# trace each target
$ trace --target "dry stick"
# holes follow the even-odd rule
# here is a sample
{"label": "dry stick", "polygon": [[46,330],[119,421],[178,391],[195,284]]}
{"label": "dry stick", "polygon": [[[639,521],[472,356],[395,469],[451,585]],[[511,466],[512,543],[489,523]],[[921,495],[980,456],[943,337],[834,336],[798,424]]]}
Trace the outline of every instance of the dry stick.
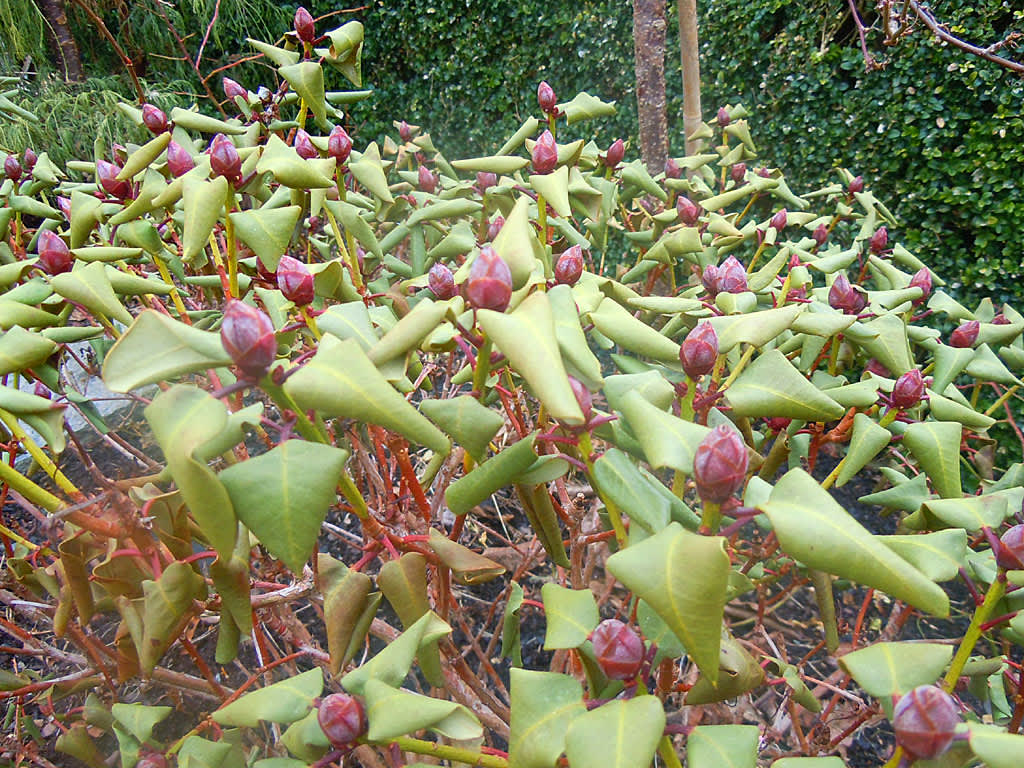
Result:
{"label": "dry stick", "polygon": [[[209,85],[206,78],[204,78],[192,58],[183,40],[163,9],[161,0],[155,0],[152,4],[156,12],[161,18],[174,39],[185,60],[191,65],[212,104],[220,112],[221,116],[226,118],[227,114]],[[76,3],[82,0],[75,0]]]}
{"label": "dry stick", "polygon": [[908,4],[929,30],[942,41],[987,60],[1019,73],[1024,73],[1024,64],[997,55],[992,51],[997,46],[991,46],[987,49],[976,46],[960,39],[949,33],[935,18],[929,11],[913,0],[909,0]]}
{"label": "dry stick", "polygon": [[126,68],[132,81],[134,89],[140,103],[145,102],[145,96],[135,70],[134,63],[107,28],[101,17],[83,0],[72,0],[91,20],[96,27],[112,46]]}

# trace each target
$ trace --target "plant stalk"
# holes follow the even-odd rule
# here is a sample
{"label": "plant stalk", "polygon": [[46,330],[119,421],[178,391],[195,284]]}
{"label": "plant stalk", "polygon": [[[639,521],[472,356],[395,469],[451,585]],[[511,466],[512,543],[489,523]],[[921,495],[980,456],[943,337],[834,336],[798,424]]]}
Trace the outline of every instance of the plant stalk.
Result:
{"label": "plant stalk", "polygon": [[495,755],[490,755],[477,752],[471,750],[409,737],[400,737],[391,742],[398,746],[400,750],[417,754],[433,756],[440,759],[461,763],[480,768],[508,768],[509,764],[508,759]]}
{"label": "plant stalk", "polygon": [[976,607],[973,617],[947,673],[943,681],[943,688],[948,692],[952,692],[974,648],[982,633],[981,626],[991,617],[996,605],[1006,592],[1006,572],[1000,568],[996,578],[990,586],[981,605]]}

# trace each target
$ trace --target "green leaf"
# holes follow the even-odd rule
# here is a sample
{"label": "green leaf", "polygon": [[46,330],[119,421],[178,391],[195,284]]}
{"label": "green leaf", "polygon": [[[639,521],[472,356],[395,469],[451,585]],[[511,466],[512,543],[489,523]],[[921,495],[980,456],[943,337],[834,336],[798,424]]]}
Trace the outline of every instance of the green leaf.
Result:
{"label": "green leaf", "polygon": [[144,595],[142,616],[143,626],[142,642],[137,645],[140,665],[146,675],[150,674],[165,651],[176,639],[185,622],[191,618],[193,611],[193,601],[206,599],[206,581],[188,565],[180,562],[174,562],[166,568],[156,581],[146,580],[141,583]]}
{"label": "green leaf", "polygon": [[839,659],[840,666],[871,696],[881,699],[902,695],[920,685],[932,684],[940,677],[952,658],[953,646],[931,643],[906,642],[880,642],[845,655]]}
{"label": "green leaf", "polygon": [[930,495],[927,484],[927,476],[923,473],[915,476],[912,480],[901,482],[888,489],[860,497],[858,501],[864,504],[868,504],[894,508],[909,512],[915,512]]}
{"label": "green leaf", "polygon": [[[240,135],[246,133],[246,128],[237,123],[230,123],[190,110],[174,107],[169,114],[169,119],[177,126],[192,132],[213,134],[222,133],[229,135]],[[292,53],[297,58],[298,54]]]}
{"label": "green leaf", "polygon": [[329,417],[350,418],[379,425],[398,432],[410,440],[426,446],[436,453],[446,454],[451,450],[447,437],[423,416],[400,394],[392,387],[368,358],[357,341],[353,339],[339,342],[325,336],[313,358],[285,382],[284,389],[302,409],[314,408]]}
{"label": "green leaf", "polygon": [[775,338],[788,329],[802,312],[802,305],[796,304],[784,307],[732,316],[717,316],[708,319],[718,336],[719,352],[725,354],[738,344],[747,343],[759,348]]}
{"label": "green leaf", "polygon": [[966,567],[967,543],[967,533],[962,527],[949,529],[921,535],[898,535],[876,536],[877,539],[910,563],[930,579],[937,582],[947,581],[956,578],[961,567]]}
{"label": "green leaf", "polygon": [[999,728],[978,723],[968,723],[969,743],[972,751],[990,768],[1017,768],[1020,764],[1021,755],[1024,750],[1024,735],[1007,733]]}
{"label": "green leaf", "polygon": [[314,116],[318,125],[325,131],[330,129],[326,116],[324,85],[324,75],[322,67],[318,62],[308,60],[297,63],[278,67],[279,74],[288,82],[290,86],[300,97]]}
{"label": "green leaf", "polygon": [[477,314],[480,326],[501,352],[505,354],[514,370],[522,376],[552,417],[569,425],[583,424],[583,415],[568,381],[555,334],[554,319],[546,293],[539,292],[529,295],[511,315],[487,310],[479,310]]}
{"label": "green leaf", "polygon": [[442,320],[453,308],[449,302],[440,301],[436,302],[425,297],[407,314],[385,333],[366,354],[373,364],[379,367],[398,357],[402,357],[414,348],[420,345],[425,338],[435,331]]}
{"label": "green leaf", "polygon": [[243,695],[234,701],[212,713],[211,718],[220,725],[256,727],[261,720],[278,723],[292,723],[306,716],[313,705],[313,700],[320,696],[323,690],[323,673],[318,667]]}
{"label": "green leaf", "polygon": [[7,386],[0,386],[0,409],[10,412],[37,431],[43,438],[54,453],[62,453],[66,445],[64,431],[65,406],[42,397]]}
{"label": "green leaf", "polygon": [[330,47],[324,51],[318,48],[317,53],[324,56],[325,60],[332,66],[339,70],[350,82],[358,88],[362,88],[361,65],[361,57],[364,39],[364,28],[362,23],[358,21],[351,21],[326,33],[330,41]]}
{"label": "green leaf", "polygon": [[962,490],[959,461],[962,432],[962,425],[957,422],[944,422],[930,421],[913,423],[907,426],[904,433],[904,444],[931,482],[934,489],[941,497],[959,499],[962,495]]}
{"label": "green leaf", "polygon": [[173,707],[167,706],[151,706],[139,704],[129,704],[118,702],[112,705],[111,712],[116,723],[140,743],[150,742],[154,728],[171,714]]}
{"label": "green leaf", "polygon": [[634,390],[626,394],[622,401],[622,413],[641,445],[649,463],[655,468],[670,467],[686,474],[692,474],[694,455],[699,444],[710,431],[707,427],[676,417],[647,402],[641,394]]}
{"label": "green leaf", "polygon": [[127,157],[124,164],[116,177],[119,180],[129,180],[148,167],[164,152],[171,139],[171,131],[165,131],[138,148]]}
{"label": "green leaf", "polygon": [[61,732],[54,744],[54,749],[58,752],[72,756],[81,761],[91,768],[105,768],[106,764],[95,742],[89,734],[87,725],[80,722]]}
{"label": "green leaf", "polygon": [[[565,749],[567,732],[573,721],[587,712],[582,699],[582,686],[569,675],[512,668],[510,672],[511,686],[511,712],[509,746],[509,763],[517,768],[552,768]],[[603,760],[594,765],[603,765]]]}
{"label": "green leaf", "polygon": [[862,328],[869,338],[863,341],[854,339],[868,355],[877,359],[895,376],[900,376],[915,366],[910,350],[906,324],[901,315],[890,313],[863,324]]}
{"label": "green leaf", "polygon": [[[407,630],[430,611],[427,583],[427,560],[422,554],[415,552],[404,553],[398,560],[391,560],[383,565],[378,576],[378,585]],[[420,666],[425,676],[431,684],[439,686],[443,685],[438,646],[436,642],[430,642],[423,645],[418,654]]]}
{"label": "green leaf", "polygon": [[287,206],[280,208],[263,208],[233,212],[229,216],[237,237],[253,251],[268,270],[276,270],[279,257],[285,253],[290,243],[295,226],[302,211],[301,206]]}
{"label": "green leaf", "polygon": [[661,703],[655,696],[643,695],[629,700],[614,700],[576,718],[569,726],[566,736],[566,753],[571,765],[600,766],[610,768],[634,768],[651,764],[665,725],[665,714]]}
{"label": "green leaf", "polygon": [[923,501],[922,508],[937,520],[936,527],[943,525],[964,529],[972,533],[977,533],[986,527],[997,529],[1013,510],[1008,509],[1008,499],[1004,492],[985,495]]}
{"label": "green leaf", "polygon": [[609,500],[649,533],[658,533],[669,523],[671,516],[669,501],[658,492],[630,459],[620,450],[614,448],[605,452],[593,465],[593,480],[597,485],[602,497]]}
{"label": "green leaf", "polygon": [[360,639],[357,632],[361,619],[372,602],[370,596],[373,581],[365,574],[349,569],[340,561],[324,553],[317,553],[317,589],[322,594],[331,674],[336,676],[346,662],[351,658],[349,654],[354,640]]}
{"label": "green leaf", "polygon": [[528,469],[535,461],[537,457],[534,448],[535,435],[531,434],[506,448],[494,457],[480,464],[470,472],[448,486],[445,492],[445,502],[454,514],[459,515],[465,514],[492,494],[512,481]]}
{"label": "green leaf", "polygon": [[436,400],[423,400],[420,404],[421,411],[430,419],[437,424],[458,444],[464,447],[478,463],[483,461],[490,442],[504,424],[504,419],[498,413],[483,406],[478,399],[467,394],[455,398]]}
{"label": "green leaf", "polygon": [[349,169],[355,179],[369,191],[384,202],[389,204],[395,202],[388,187],[387,179],[383,171],[378,145],[372,141],[359,158],[349,164]]}
{"label": "green leaf", "polygon": [[374,742],[388,742],[398,737],[424,728],[436,731],[452,739],[464,740],[482,737],[483,729],[476,717],[465,707],[454,702],[416,694],[392,687],[375,679],[371,679],[366,682],[364,689],[368,727],[367,740]]}
{"label": "green leaf", "polygon": [[617,302],[609,297],[600,303],[597,310],[590,313],[590,318],[598,331],[626,349],[678,367],[679,363],[679,345],[650,326],[634,317]]}
{"label": "green leaf", "polygon": [[524,485],[516,483],[514,487],[524,512],[548,555],[557,566],[570,567],[569,560],[565,550],[560,528],[558,515],[554,508],[546,484]]}
{"label": "green leaf", "polygon": [[526,157],[495,155],[483,157],[453,160],[451,164],[457,170],[471,173],[480,172],[489,172],[501,175],[511,174],[526,167],[530,162]]}
{"label": "green leaf", "polygon": [[544,650],[577,647],[586,640],[590,633],[598,624],[600,620],[597,604],[592,592],[588,589],[575,590],[564,588],[551,582],[544,584],[541,591],[547,627],[544,644]]}
{"label": "green leaf", "polygon": [[557,109],[565,114],[568,126],[587,119],[613,116],[616,112],[615,101],[606,102],[582,90],[571,101],[563,103],[557,105]]}
{"label": "green leaf", "polygon": [[673,387],[659,371],[649,370],[642,373],[630,374],[618,374],[606,377],[604,384],[604,393],[609,406],[615,410],[622,411],[625,398],[630,392],[635,391],[647,401],[662,411],[668,410],[675,398],[675,391]]}
{"label": "green leaf", "polygon": [[841,418],[845,412],[841,406],[812,384],[775,348],[762,354],[747,367],[726,391],[726,398],[733,410],[733,415],[751,418],[760,417],[783,417],[806,421],[823,422]]}
{"label": "green leaf", "polygon": [[392,687],[398,687],[405,678],[419,649],[451,632],[451,627],[432,612],[428,612],[407,629],[368,662],[342,677],[341,683],[345,690],[353,694],[362,695],[366,681],[373,679],[384,683]]}
{"label": "green leaf", "polygon": [[57,315],[39,308],[25,305],[21,302],[0,298],[0,328],[7,330],[17,325],[26,328],[54,326],[61,321]]}
{"label": "green leaf", "polygon": [[710,726],[697,726],[687,739],[687,768],[756,768],[759,733],[757,726],[743,725],[712,725]]}
{"label": "green leaf", "polygon": [[569,199],[569,168],[563,165],[549,174],[533,174],[528,177],[530,185],[538,195],[543,197],[544,199],[559,216],[569,218],[572,214]]}
{"label": "green leaf", "polygon": [[503,617],[502,642],[500,653],[501,657],[510,659],[513,668],[521,668],[523,665],[520,636],[520,612],[524,597],[523,588],[516,582],[512,580],[510,594],[505,606]]}
{"label": "green leaf", "polygon": [[966,367],[965,372],[969,375],[982,381],[991,381],[1009,386],[1020,385],[1020,381],[1006,368],[987,344],[982,344],[974,350],[974,355]]}
{"label": "green leaf", "polygon": [[188,263],[199,263],[201,254],[205,254],[205,249],[214,226],[222,215],[229,190],[229,183],[225,177],[218,176],[211,181],[188,178],[183,185],[183,203],[184,223],[182,235],[182,260]]}
{"label": "green leaf", "polygon": [[57,350],[57,344],[50,340],[36,333],[32,333],[18,326],[14,326],[0,338],[0,375],[4,375],[40,365]]}
{"label": "green leaf", "polygon": [[431,527],[429,537],[429,545],[444,565],[451,569],[453,579],[461,585],[470,586],[488,582],[498,577],[506,571],[505,567],[494,561],[477,553],[450,539],[436,529]]}
{"label": "green leaf", "polygon": [[764,679],[764,671],[758,662],[740,643],[723,630],[718,662],[718,682],[714,685],[703,672],[686,695],[686,704],[693,705],[713,703],[738,697],[761,685]]}
{"label": "green leaf", "polygon": [[809,568],[835,574],[884,591],[934,615],[947,616],[949,611],[948,597],[943,590],[876,539],[851,516],[809,475],[797,467],[786,473],[774,487],[768,501],[758,506],[767,514],[783,550]]}
{"label": "green leaf", "polygon": [[268,551],[296,573],[300,573],[313,550],[322,524],[329,508],[336,498],[336,489],[349,452],[331,446],[295,439],[286,441],[263,454],[227,468],[219,476],[241,521],[253,532]]}
{"label": "green leaf", "polygon": [[555,334],[563,361],[569,373],[579,379],[588,389],[595,390],[602,386],[601,364],[591,350],[581,326],[575,299],[571,288],[566,285],[556,285],[547,292],[555,327]]}
{"label": "green leaf", "polygon": [[718,678],[719,650],[729,568],[729,559],[724,550],[724,538],[694,535],[674,522],[661,532],[614,554],[607,561],[608,570],[639,597],[646,601],[678,637],[702,672],[714,683]]}
{"label": "green leaf", "polygon": [[294,148],[289,146],[275,134],[271,134],[256,166],[256,172],[260,174],[270,172],[280,184],[297,190],[314,189],[326,189],[333,185],[331,178],[319,171],[314,163],[301,157]]}
{"label": "green leaf", "polygon": [[512,277],[513,290],[517,290],[526,285],[538,260],[543,260],[544,252],[528,216],[530,198],[521,195],[518,199],[493,243],[496,252],[509,267]]}
{"label": "green leaf", "polygon": [[50,284],[56,292],[65,298],[80,304],[92,313],[130,325],[134,319],[115,294],[102,263],[96,262],[50,278]]}
{"label": "green leaf", "polygon": [[848,450],[836,482],[836,487],[842,487],[872,460],[888,445],[892,437],[891,433],[865,414],[859,413],[854,416],[853,429]]}

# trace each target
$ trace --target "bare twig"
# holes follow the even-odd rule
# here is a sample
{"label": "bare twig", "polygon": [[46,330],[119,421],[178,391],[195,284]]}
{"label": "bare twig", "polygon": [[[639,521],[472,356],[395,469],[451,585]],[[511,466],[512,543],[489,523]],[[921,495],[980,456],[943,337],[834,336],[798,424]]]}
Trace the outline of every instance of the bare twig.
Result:
{"label": "bare twig", "polygon": [[[932,12],[914,0],[908,0],[908,4],[918,17],[937,38],[958,48],[1004,67],[1018,73],[1024,73],[1024,63],[1017,62],[998,55],[994,51],[1013,43],[1010,37],[985,49],[967,42],[951,34],[945,25],[938,22]],[[1012,40],[1016,39],[1017,35],[1011,35]]]}

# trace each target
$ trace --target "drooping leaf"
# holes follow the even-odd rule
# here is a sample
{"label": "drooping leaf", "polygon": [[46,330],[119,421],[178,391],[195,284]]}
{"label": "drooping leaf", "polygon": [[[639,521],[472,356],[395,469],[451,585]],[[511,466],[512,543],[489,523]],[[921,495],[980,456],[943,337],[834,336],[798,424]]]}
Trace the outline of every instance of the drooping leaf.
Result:
{"label": "drooping leaf", "polygon": [[309,60],[278,67],[278,72],[289,84],[294,91],[298,93],[314,116],[318,125],[325,130],[329,130],[326,115],[323,68],[318,62]]}
{"label": "drooping leaf", "polygon": [[444,622],[432,612],[428,612],[366,663],[344,676],[341,681],[342,686],[350,693],[361,694],[366,681],[370,679],[377,680],[393,687],[399,687],[405,678],[419,649],[428,643],[435,642],[451,631],[451,627]]}
{"label": "drooping leaf", "polygon": [[318,667],[242,695],[237,699],[212,713],[211,718],[220,725],[256,727],[261,720],[277,723],[292,723],[306,716],[313,704],[314,699],[320,696],[323,690],[323,673]]}
{"label": "drooping leaf", "polygon": [[458,444],[464,447],[477,462],[481,462],[485,456],[489,443],[505,423],[501,415],[481,404],[478,399],[468,394],[453,398],[421,401],[420,409],[427,417],[437,424]]}
{"label": "drooping leaf", "polygon": [[229,183],[225,177],[218,176],[211,181],[188,178],[183,185],[183,199],[184,225],[181,237],[183,249],[181,258],[187,263],[199,263],[199,256],[203,253],[215,225],[223,212],[229,189]]}
{"label": "drooping leaf", "polygon": [[765,678],[764,670],[755,658],[733,637],[723,630],[718,662],[718,679],[715,685],[703,672],[686,695],[686,703],[692,705],[713,703],[738,697],[760,686]]}
{"label": "drooping leaf", "polygon": [[64,431],[65,406],[39,396],[8,386],[0,386],[0,409],[9,412],[34,429],[40,434],[54,453],[63,453],[66,444]]}
{"label": "drooping leaf", "polygon": [[270,172],[280,184],[297,190],[314,189],[327,189],[333,183],[329,175],[322,173],[314,162],[301,157],[294,148],[289,146],[275,134],[271,134],[256,166],[256,172],[260,174]]}
{"label": "drooping leaf", "polygon": [[82,305],[95,314],[129,325],[133,322],[133,318],[115,294],[102,263],[95,262],[68,272],[54,276],[50,280],[50,284],[56,292],[65,298]]}
{"label": "drooping leaf", "polygon": [[148,675],[173,641],[177,639],[177,633],[191,614],[193,601],[205,599],[206,593],[205,580],[188,565],[180,562],[174,562],[166,568],[156,581],[143,581],[142,586],[144,595],[142,616],[143,626],[142,642],[138,645],[139,661],[143,671]]}
{"label": "drooping leaf", "polygon": [[956,499],[962,497],[962,489],[959,463],[962,426],[959,422],[945,422],[929,421],[909,424],[904,432],[904,444],[926,474],[936,492],[943,498]]}
{"label": "drooping leaf", "polygon": [[614,116],[616,110],[614,101],[606,102],[584,91],[580,91],[571,101],[556,105],[557,109],[565,114],[568,126],[585,119]]}
{"label": "drooping leaf", "polygon": [[523,665],[520,635],[520,611],[524,597],[523,588],[516,582],[512,580],[510,594],[505,606],[503,618],[502,640],[500,653],[502,657],[510,659],[512,667],[520,669]]}
{"label": "drooping leaf", "polygon": [[50,340],[35,333],[30,332],[18,326],[14,326],[0,337],[0,375],[4,375],[33,367],[42,363],[57,350],[57,344]]}
{"label": "drooping leaf", "polygon": [[590,312],[590,318],[600,332],[626,349],[637,353],[679,367],[679,345],[650,326],[636,318],[617,302],[609,297],[601,302],[596,311]]}
{"label": "drooping leaf", "polygon": [[655,468],[670,467],[688,475],[693,472],[693,460],[697,447],[710,430],[706,427],[680,418],[659,409],[644,399],[639,392],[631,391],[622,399],[622,413],[641,445],[649,463]]}
{"label": "drooping leaf", "polygon": [[566,747],[567,730],[575,720],[587,712],[582,697],[583,691],[578,681],[568,675],[512,668],[510,672],[511,684],[511,712],[509,746],[509,762],[518,768],[552,768]]}
{"label": "drooping leaf", "polygon": [[775,348],[764,353],[747,366],[726,392],[726,398],[736,416],[757,417],[782,417],[810,421],[829,421],[841,418],[845,412],[841,406],[812,384]]}
{"label": "drooping leaf", "polygon": [[562,648],[575,648],[585,641],[593,629],[598,625],[600,618],[597,605],[592,592],[588,589],[575,590],[565,588],[550,582],[543,585],[541,592],[545,610],[546,630],[544,645],[544,650],[552,650]]}
{"label": "drooping leaf", "polygon": [[655,696],[643,695],[627,700],[615,700],[583,714],[572,721],[566,734],[566,752],[571,765],[605,766],[612,768],[632,768],[649,765],[655,754],[665,726],[665,714],[661,702]]}
{"label": "drooping leaf", "polygon": [[359,158],[349,164],[349,169],[355,179],[369,191],[384,202],[389,204],[395,202],[388,187],[387,179],[383,171],[378,145],[372,141]]}
{"label": "drooping leaf", "polygon": [[554,509],[547,487],[542,484],[530,486],[516,483],[514,487],[524,512],[548,555],[556,565],[569,568],[569,559],[564,547],[557,513]]}
{"label": "drooping leaf", "polygon": [[842,487],[872,460],[883,449],[888,445],[892,437],[890,433],[865,414],[858,413],[854,418],[853,427],[848,451],[836,481],[836,487]]}
{"label": "drooping leaf", "polygon": [[144,743],[150,741],[154,728],[173,712],[173,707],[167,706],[156,706],[118,702],[113,704],[110,711],[116,723],[139,742]]}
{"label": "drooping leaf", "polygon": [[324,56],[327,63],[339,70],[350,82],[358,88],[362,88],[361,65],[361,57],[364,39],[364,28],[362,23],[358,21],[351,21],[326,33],[330,43],[330,47],[324,51],[318,48],[317,53]]}
{"label": "drooping leaf", "polygon": [[611,501],[634,521],[650,533],[657,533],[669,523],[671,516],[669,501],[653,488],[653,484],[643,475],[632,461],[622,451],[613,448],[603,454],[593,465],[593,476],[603,497]]}
{"label": "drooping leaf", "polygon": [[466,707],[451,701],[425,696],[398,689],[371,678],[365,683],[364,690],[368,726],[367,739],[376,742],[388,742],[398,737],[424,728],[433,730],[455,740],[479,738],[483,732],[482,726],[473,714]]}
{"label": "drooping leaf", "polygon": [[1020,757],[1024,748],[1024,735],[1008,733],[997,727],[978,723],[968,723],[970,746],[975,755],[983,760],[984,764],[990,768],[1014,768],[1020,764]]}
{"label": "drooping leaf", "polygon": [[581,381],[588,389],[595,390],[602,385],[601,363],[591,350],[581,326],[577,307],[571,288],[566,285],[556,285],[547,292],[555,327],[555,336],[567,371]]}
{"label": "drooping leaf", "polygon": [[457,583],[467,586],[489,582],[507,571],[504,566],[446,537],[435,528],[431,528],[429,536],[429,545],[444,565],[451,569],[453,578]]}
{"label": "drooping leaf", "polygon": [[877,536],[880,541],[914,566],[929,578],[937,582],[947,581],[957,577],[960,567],[966,567],[967,543],[967,531],[961,528],[952,528],[921,535],[899,535]]}
{"label": "drooping leaf", "polygon": [[336,675],[345,663],[350,660],[349,652],[357,633],[360,620],[371,603],[370,596],[372,581],[368,575],[350,569],[338,560],[325,553],[317,553],[317,590],[322,594],[331,674]]}
{"label": "drooping leaf", "polygon": [[470,472],[450,485],[445,492],[445,501],[453,513],[457,515],[465,514],[492,494],[512,481],[524,472],[533,464],[537,457],[534,451],[534,435],[530,435],[506,448],[495,456],[479,465]]}
{"label": "drooping leaf", "polygon": [[302,210],[300,206],[287,206],[279,208],[262,208],[233,212],[229,216],[237,237],[253,251],[268,270],[275,271],[280,256],[285,253],[291,240],[294,229]]}
{"label": "drooping leaf", "polygon": [[839,661],[841,667],[870,695],[879,699],[903,695],[919,685],[933,684],[942,674],[952,657],[953,647],[935,643],[901,642],[880,642],[842,656]]}
{"label": "drooping leaf", "polygon": [[935,521],[935,528],[944,525],[962,529],[976,534],[986,527],[997,529],[1013,510],[1008,508],[1008,498],[1003,492],[983,495],[923,501],[923,508]]}
{"label": "drooping leaf", "polygon": [[[389,561],[383,565],[378,576],[378,583],[384,595],[401,620],[403,626],[408,630],[430,612],[427,582],[427,562],[425,557],[416,551],[403,554],[399,559]],[[425,642],[417,653],[421,670],[432,685],[443,686],[443,677],[441,671],[439,649],[436,641]]]}
{"label": "drooping leaf", "polygon": [[732,316],[727,315],[708,318],[718,337],[719,353],[726,353],[738,344],[747,343],[759,348],[776,337],[791,326],[802,311],[800,304],[792,304],[784,307]]}
{"label": "drooping leaf", "polygon": [[687,768],[756,768],[759,733],[757,726],[745,725],[704,725],[696,727],[687,739]]}

